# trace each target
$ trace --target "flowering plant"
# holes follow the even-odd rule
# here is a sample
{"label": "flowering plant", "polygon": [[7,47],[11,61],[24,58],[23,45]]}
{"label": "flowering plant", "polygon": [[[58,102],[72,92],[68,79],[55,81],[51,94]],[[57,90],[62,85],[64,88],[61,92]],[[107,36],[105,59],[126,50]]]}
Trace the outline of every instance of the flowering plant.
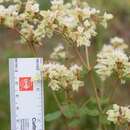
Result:
{"label": "flowering plant", "polygon": [[[62,0],[52,0],[50,9],[46,10],[41,10],[37,1],[33,0],[0,0],[0,24],[6,27],[15,31],[19,34],[21,43],[27,43],[27,44],[36,57],[38,55],[35,47],[36,45],[41,46],[45,38],[52,38],[54,34],[58,34],[64,38],[66,44],[59,44],[50,55],[49,64],[48,61],[41,67],[41,72],[43,72],[45,82],[50,89],[59,109],[54,112],[47,114],[45,118],[46,122],[49,122],[57,120],[59,125],[62,121],[62,126],[54,126],[50,129],[83,130],[90,129],[88,123],[87,128],[84,128],[85,122],[90,123],[92,129],[103,130],[114,129],[112,130],[121,129],[129,129],[130,119],[130,110],[129,106],[120,106],[116,104],[112,105],[113,103],[113,94],[116,87],[113,88],[113,93],[105,95],[105,86],[103,85],[109,77],[116,77],[115,79],[120,85],[125,84],[130,77],[130,64],[129,57],[126,50],[128,47],[124,40],[118,37],[115,37],[111,39],[109,44],[105,44],[101,50],[97,55],[96,64],[92,65],[90,62],[89,49],[91,47],[93,39],[97,34],[97,26],[103,26],[106,30],[107,26],[107,22],[113,18],[113,15],[106,12],[102,13],[101,11],[96,9],[89,6],[87,2],[81,2],[78,0],[73,0],[69,3],[66,3]],[[68,54],[71,53],[66,49],[66,45],[73,49],[78,60],[77,64],[74,64],[74,60],[71,59]],[[100,87],[97,87],[95,76],[100,83]],[[34,80],[41,80],[37,74]],[[67,58],[69,57],[71,62],[67,63]],[[88,89],[93,90],[93,92],[88,92]],[[92,88],[88,88],[89,84]],[[87,90],[87,95],[85,92],[86,88]]]}

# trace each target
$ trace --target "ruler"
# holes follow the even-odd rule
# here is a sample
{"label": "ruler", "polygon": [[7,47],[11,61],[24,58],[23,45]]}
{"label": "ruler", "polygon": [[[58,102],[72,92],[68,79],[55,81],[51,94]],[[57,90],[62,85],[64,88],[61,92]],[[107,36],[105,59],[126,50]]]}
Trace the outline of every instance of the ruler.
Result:
{"label": "ruler", "polygon": [[[44,130],[44,106],[43,89],[43,85],[42,74],[40,71],[40,65],[44,64],[43,63],[43,59],[41,58],[13,58],[9,59],[9,70],[10,90],[10,100],[11,120],[11,130]],[[35,75],[39,75],[41,77],[40,80],[37,81],[33,80],[33,77],[37,76]]]}

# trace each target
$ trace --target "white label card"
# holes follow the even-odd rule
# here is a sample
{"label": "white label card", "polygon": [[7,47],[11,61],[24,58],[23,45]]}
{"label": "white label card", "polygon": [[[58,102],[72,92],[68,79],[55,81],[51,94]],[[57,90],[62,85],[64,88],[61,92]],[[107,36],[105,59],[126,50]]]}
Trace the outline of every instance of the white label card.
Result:
{"label": "white label card", "polygon": [[[10,96],[11,116],[11,130],[44,130],[44,106],[43,87],[43,77],[41,72],[40,71],[40,67],[43,63],[43,59],[41,58],[12,58],[10,59],[9,60],[9,69],[10,89]],[[36,75],[39,75],[40,80],[36,80],[38,81],[33,80]]]}

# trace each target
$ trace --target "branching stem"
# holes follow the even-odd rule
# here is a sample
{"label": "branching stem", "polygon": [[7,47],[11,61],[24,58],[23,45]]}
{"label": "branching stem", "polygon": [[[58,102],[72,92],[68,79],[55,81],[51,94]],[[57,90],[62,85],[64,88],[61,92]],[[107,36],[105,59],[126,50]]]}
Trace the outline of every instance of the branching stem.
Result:
{"label": "branching stem", "polygon": [[[98,107],[98,108],[101,113],[102,109],[100,104],[100,100],[97,92],[97,89],[95,81],[91,71],[90,72],[90,77],[92,82],[92,86],[95,94],[96,100]],[[86,46],[85,50],[86,54],[86,59],[88,70],[91,70],[89,57],[88,48]]]}
{"label": "branching stem", "polygon": [[30,43],[32,42],[30,41],[21,33],[20,32],[17,28],[8,28],[12,30],[13,30],[21,36],[26,42],[29,48],[32,52],[34,56],[37,56],[38,55],[36,50],[33,44],[34,43]]}

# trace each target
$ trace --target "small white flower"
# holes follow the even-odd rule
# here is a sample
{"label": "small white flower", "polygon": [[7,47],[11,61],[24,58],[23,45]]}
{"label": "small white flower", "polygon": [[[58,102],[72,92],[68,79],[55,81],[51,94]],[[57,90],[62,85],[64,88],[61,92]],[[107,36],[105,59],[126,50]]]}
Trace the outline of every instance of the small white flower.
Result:
{"label": "small white flower", "polygon": [[59,60],[63,59],[63,61],[66,57],[66,53],[64,49],[64,46],[61,44],[59,44],[55,49],[54,47],[54,51],[51,53],[50,58],[54,60]]}
{"label": "small white flower", "polygon": [[86,19],[84,23],[85,27],[89,27],[91,25],[89,21],[87,20]]}
{"label": "small white flower", "polygon": [[128,56],[126,55],[123,49],[124,49],[123,44],[122,42],[119,46],[119,42],[117,47],[117,43],[115,48],[115,44],[113,46],[113,43],[116,43],[114,42],[113,41],[110,45],[104,45],[101,51],[97,56],[97,65],[95,67],[97,73],[101,78],[103,81],[113,73],[116,72],[117,76],[121,79],[121,81],[130,74],[130,64]]}
{"label": "small white flower", "polygon": [[51,4],[54,5],[63,5],[64,1],[62,0],[51,0]]}
{"label": "small white flower", "polygon": [[77,74],[81,72],[82,71],[82,67],[77,65],[76,63],[74,66],[73,64],[70,68],[71,71],[75,74]]}
{"label": "small white flower", "polygon": [[111,14],[107,14],[109,13],[105,12],[103,18],[102,22],[101,23],[106,29],[107,27],[107,21],[111,20],[112,18],[113,20],[113,15]]}
{"label": "small white flower", "polygon": [[96,8],[91,8],[90,10],[90,14],[93,15],[100,13],[100,11],[95,9]]}
{"label": "small white flower", "polygon": [[59,17],[59,20],[60,24],[65,26],[69,28],[75,28],[77,25],[77,21],[74,16],[70,16],[68,15],[67,17],[67,15],[63,17]]}
{"label": "small white flower", "polygon": [[10,5],[7,10],[7,14],[9,15],[16,16],[18,15],[17,8],[18,7],[14,5]]}
{"label": "small white flower", "polygon": [[39,12],[39,4],[38,3],[34,3],[36,4],[32,5],[31,10],[34,12]]}
{"label": "small white flower", "polygon": [[100,11],[95,9],[96,8],[92,8],[88,6],[88,7],[83,8],[83,11],[85,15],[86,13],[86,18],[88,18],[92,15],[95,15],[100,13]]}
{"label": "small white flower", "polygon": [[105,113],[109,116],[108,117],[107,119],[115,124],[120,125],[124,124],[129,123],[130,119],[130,110],[128,106],[120,106],[116,104],[114,104],[112,109],[109,110]]}
{"label": "small white flower", "polygon": [[57,91],[61,89],[59,85],[59,81],[55,80],[51,80],[48,86],[54,91]]}
{"label": "small white flower", "polygon": [[46,79],[48,79],[49,83],[48,86],[54,91],[56,91],[62,89],[69,89],[74,91],[78,91],[79,87],[82,87],[84,85],[83,81],[80,81],[79,79],[80,75],[79,73],[81,72],[78,72],[82,69],[81,68],[75,65],[69,68],[68,68],[63,65],[58,64],[54,63],[53,64],[49,63],[51,64],[45,64],[42,68],[45,80]]}
{"label": "small white flower", "polygon": [[[22,35],[23,36],[28,39],[29,38],[32,36],[33,32],[34,26],[29,24],[30,23],[24,22],[23,22],[21,26],[21,28],[20,32]],[[24,37],[23,39],[20,39],[23,40],[24,43]],[[21,41],[21,42],[22,42],[22,41]]]}
{"label": "small white flower", "polygon": [[110,43],[112,44],[114,48],[127,49],[128,47],[129,46],[125,43],[124,39],[123,39],[119,37],[114,37],[110,39]]}
{"label": "small white flower", "polygon": [[28,12],[36,13],[39,12],[39,4],[34,2],[35,1],[28,1],[26,4],[25,10]]}
{"label": "small white flower", "polygon": [[73,91],[78,91],[80,86],[84,86],[84,82],[83,81],[75,80],[73,81],[72,82],[72,87]]}
{"label": "small white flower", "polygon": [[103,18],[106,20],[111,20],[113,17],[113,15],[106,12],[105,11]]}
{"label": "small white flower", "polygon": [[4,16],[5,14],[5,7],[2,5],[0,5],[0,16]]}

